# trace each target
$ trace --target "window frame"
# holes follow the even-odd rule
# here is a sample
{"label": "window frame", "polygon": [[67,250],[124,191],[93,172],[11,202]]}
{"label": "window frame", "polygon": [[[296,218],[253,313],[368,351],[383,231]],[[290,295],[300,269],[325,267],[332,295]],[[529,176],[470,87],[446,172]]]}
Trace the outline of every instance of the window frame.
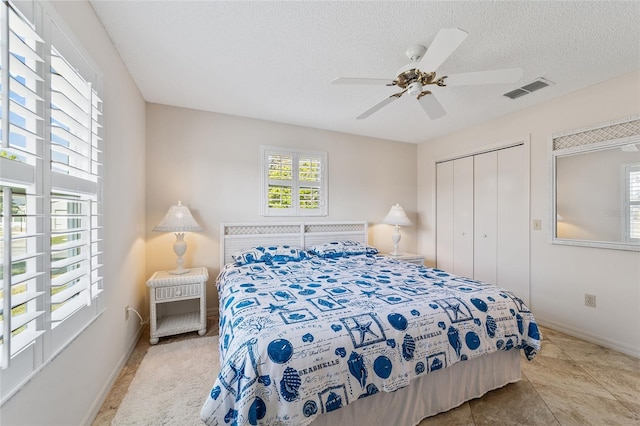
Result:
{"label": "window frame", "polygon": [[[260,215],[268,217],[297,216],[311,217],[328,215],[328,171],[327,152],[284,147],[268,146],[262,145],[260,153],[261,174],[260,193]],[[290,189],[292,201],[292,208],[270,208],[269,188],[277,181],[269,178],[270,164],[270,157],[276,155],[291,157],[292,171],[292,178],[289,185],[284,181],[282,186]],[[309,157],[320,162],[319,172],[320,178],[318,182],[301,180],[299,167],[300,158]],[[318,208],[312,209],[301,208],[300,188],[318,189]]]}

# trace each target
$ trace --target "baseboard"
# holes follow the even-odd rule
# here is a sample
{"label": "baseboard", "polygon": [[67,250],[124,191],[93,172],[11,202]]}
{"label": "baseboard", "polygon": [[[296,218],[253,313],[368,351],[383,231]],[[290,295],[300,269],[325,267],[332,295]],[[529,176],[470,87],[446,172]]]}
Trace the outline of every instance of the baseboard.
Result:
{"label": "baseboard", "polygon": [[130,340],[129,346],[121,358],[112,372],[108,380],[95,401],[81,425],[91,425],[96,417],[120,373],[133,352],[138,342],[142,335],[143,330],[145,326],[141,325],[131,341]]}
{"label": "baseboard", "polygon": [[636,348],[617,342],[609,340],[600,336],[593,335],[581,330],[576,329],[559,324],[552,321],[544,321],[537,319],[539,325],[582,339],[625,354],[636,358],[640,358],[640,348]]}

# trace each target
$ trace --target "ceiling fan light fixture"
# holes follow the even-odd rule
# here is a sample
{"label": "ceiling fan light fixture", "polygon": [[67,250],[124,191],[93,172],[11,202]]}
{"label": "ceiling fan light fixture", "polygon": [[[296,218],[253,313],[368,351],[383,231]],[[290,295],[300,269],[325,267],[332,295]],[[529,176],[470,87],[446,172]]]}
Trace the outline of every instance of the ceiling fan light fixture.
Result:
{"label": "ceiling fan light fixture", "polygon": [[423,90],[423,85],[419,82],[418,81],[411,83],[407,88],[407,92],[412,96],[418,96]]}

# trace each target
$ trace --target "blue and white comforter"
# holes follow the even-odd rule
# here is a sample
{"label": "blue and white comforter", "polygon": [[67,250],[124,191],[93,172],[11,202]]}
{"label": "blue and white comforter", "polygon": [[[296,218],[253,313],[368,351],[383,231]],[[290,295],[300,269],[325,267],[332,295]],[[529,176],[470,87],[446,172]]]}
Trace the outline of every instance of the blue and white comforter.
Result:
{"label": "blue and white comforter", "polygon": [[312,259],[278,264],[255,263],[238,267],[227,265],[219,277],[221,371],[202,409],[201,419],[211,425],[279,424],[306,425],[319,414],[338,409],[353,401],[382,391],[390,392],[408,385],[412,379],[466,360],[499,350],[522,350],[530,360],[540,348],[541,338],[533,316],[521,299],[504,289],[452,275],[440,270],[409,264],[380,256],[359,255],[334,259]]}

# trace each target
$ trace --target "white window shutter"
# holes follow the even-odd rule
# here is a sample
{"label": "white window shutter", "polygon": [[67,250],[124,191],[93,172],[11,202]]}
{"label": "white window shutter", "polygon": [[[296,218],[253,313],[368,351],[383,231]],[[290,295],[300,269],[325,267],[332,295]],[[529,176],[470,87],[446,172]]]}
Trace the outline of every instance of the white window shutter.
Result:
{"label": "white window shutter", "polygon": [[[1,119],[0,174],[1,199],[0,256],[3,260],[0,272],[0,380],[3,384],[0,396],[3,401],[38,369],[82,331],[100,312],[102,303],[96,303],[103,290],[102,194],[103,152],[102,104],[98,88],[98,72],[79,48],[80,44],[63,31],[54,11],[36,1],[15,3],[3,1],[1,5],[0,104]],[[37,27],[21,12],[21,8],[38,23]]]}
{"label": "white window shutter", "polygon": [[262,146],[261,151],[262,166],[261,177],[263,183],[261,187],[261,202],[260,209],[262,216],[325,216],[327,212],[327,180],[326,171],[327,153],[321,152]]}
{"label": "white window shutter", "polygon": [[626,231],[625,233],[629,242],[640,242],[640,164],[634,164],[625,167],[626,204],[625,208],[626,212]]}

